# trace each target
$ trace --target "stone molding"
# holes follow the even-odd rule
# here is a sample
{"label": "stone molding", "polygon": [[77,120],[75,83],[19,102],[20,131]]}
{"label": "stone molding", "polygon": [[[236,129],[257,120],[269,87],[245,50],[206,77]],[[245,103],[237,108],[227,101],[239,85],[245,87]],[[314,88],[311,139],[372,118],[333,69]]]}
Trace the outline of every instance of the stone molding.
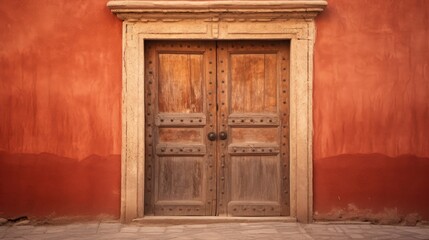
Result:
{"label": "stone molding", "polygon": [[187,39],[210,40],[237,40],[252,39],[256,40],[275,39],[290,41],[291,50],[290,63],[290,174],[291,217],[301,222],[311,222],[313,214],[312,137],[313,132],[312,105],[313,71],[313,48],[315,40],[315,30],[314,17],[326,7],[326,1],[314,0],[301,1],[293,0],[265,1],[257,0],[249,1],[122,1],[113,0],[108,2],[108,7],[123,21],[123,76],[122,99],[122,157],[121,218],[125,223],[144,216],[144,169],[145,153],[144,64],[144,40],[157,39],[164,40]]}
{"label": "stone molding", "polygon": [[323,0],[277,0],[273,1],[267,0],[258,0],[212,1],[173,1],[157,0],[150,1],[128,0],[113,0],[108,2],[107,6],[115,13],[132,13],[130,12],[138,13],[167,13],[165,12],[187,13],[191,12],[196,13],[207,13],[214,12],[218,13],[227,12],[244,12],[248,13],[255,12],[320,12],[327,6],[327,1]]}
{"label": "stone molding", "polygon": [[305,18],[313,18],[327,6],[326,0],[308,0],[304,1],[290,0],[278,0],[274,1],[254,0],[246,1],[242,0],[228,1],[156,1],[143,1],[111,0],[107,5],[120,19],[130,21],[136,21],[149,19],[153,20],[157,19],[170,20],[188,18],[201,18],[208,17],[215,18],[223,17],[227,18],[235,14],[240,14],[238,19],[249,19],[267,21],[267,12],[270,17]]}

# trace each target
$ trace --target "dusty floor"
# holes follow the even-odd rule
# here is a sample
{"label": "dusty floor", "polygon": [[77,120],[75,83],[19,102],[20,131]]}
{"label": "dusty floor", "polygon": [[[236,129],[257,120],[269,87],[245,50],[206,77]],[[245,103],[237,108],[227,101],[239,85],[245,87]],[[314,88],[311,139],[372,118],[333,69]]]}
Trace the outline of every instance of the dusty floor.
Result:
{"label": "dusty floor", "polygon": [[59,239],[63,240],[80,239],[145,239],[149,240],[154,239],[165,239],[178,240],[201,239],[207,240],[224,239],[291,239],[295,240],[306,239],[402,239],[429,239],[429,226],[418,226],[414,227],[359,224],[316,224],[283,223],[277,222],[251,223],[233,223],[189,225],[156,226],[126,225],[113,222],[107,223],[88,223],[61,225],[33,226],[28,225],[24,226],[0,226],[0,239]]}

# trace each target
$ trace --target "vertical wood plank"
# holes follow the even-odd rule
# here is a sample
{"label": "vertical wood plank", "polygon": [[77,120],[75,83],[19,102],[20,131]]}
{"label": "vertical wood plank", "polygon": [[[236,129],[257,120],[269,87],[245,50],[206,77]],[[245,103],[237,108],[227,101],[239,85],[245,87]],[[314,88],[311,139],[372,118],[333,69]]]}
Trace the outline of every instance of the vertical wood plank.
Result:
{"label": "vertical wood plank", "polygon": [[[230,132],[228,128],[229,100],[230,83],[228,78],[229,60],[229,56],[227,51],[228,47],[228,42],[217,42],[217,94],[218,92],[217,101],[218,108],[217,117],[218,127],[216,132],[225,132],[230,136]],[[217,215],[222,216],[227,216],[227,205],[229,197],[228,194],[229,194],[227,174],[229,170],[228,157],[228,153],[227,149],[229,140],[217,141],[217,149],[218,153],[217,164],[218,165],[217,170]]]}
{"label": "vertical wood plank", "polygon": [[[281,216],[289,215],[289,164],[288,151],[289,137],[288,133],[289,123],[289,93],[287,89],[289,81],[288,70],[288,42],[270,41],[233,41],[218,43],[218,72],[220,92],[227,91],[225,95],[220,94],[219,101],[219,122],[228,122],[219,129],[227,132],[230,138],[219,143],[219,151],[225,156],[219,159],[220,164],[224,166],[219,169],[219,188],[218,198],[224,205],[218,204],[220,214],[235,216]],[[276,131],[266,131],[267,126],[275,127]],[[266,139],[272,139],[268,146]]]}
{"label": "vertical wood plank", "polygon": [[146,93],[148,97],[146,103],[147,109],[146,113],[147,127],[146,141],[147,145],[146,176],[146,215],[209,215],[214,214],[213,202],[216,189],[214,160],[216,156],[215,145],[206,139],[207,132],[216,129],[215,112],[215,51],[213,42],[185,41],[168,42],[164,41],[148,41],[147,54],[147,64],[153,67],[146,68]]}

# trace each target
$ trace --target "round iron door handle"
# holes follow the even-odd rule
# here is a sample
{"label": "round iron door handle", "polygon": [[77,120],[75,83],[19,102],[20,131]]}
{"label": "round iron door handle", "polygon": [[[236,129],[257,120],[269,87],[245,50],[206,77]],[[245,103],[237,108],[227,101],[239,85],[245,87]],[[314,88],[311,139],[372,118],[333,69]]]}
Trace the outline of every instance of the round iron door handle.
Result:
{"label": "round iron door handle", "polygon": [[219,133],[219,138],[222,140],[226,140],[227,138],[227,133],[223,131]]}
{"label": "round iron door handle", "polygon": [[207,136],[210,141],[215,141],[217,137],[216,133],[212,132],[210,132],[210,134],[209,132]]}

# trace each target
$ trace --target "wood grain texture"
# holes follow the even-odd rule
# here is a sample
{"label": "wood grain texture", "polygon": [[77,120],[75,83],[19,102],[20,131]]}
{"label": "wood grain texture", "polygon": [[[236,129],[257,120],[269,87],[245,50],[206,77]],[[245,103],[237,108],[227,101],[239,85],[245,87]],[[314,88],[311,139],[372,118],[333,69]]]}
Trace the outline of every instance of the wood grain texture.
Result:
{"label": "wood grain texture", "polygon": [[148,43],[145,51],[147,62],[145,91],[149,98],[146,102],[147,109],[146,114],[147,129],[146,134],[147,148],[146,152],[145,207],[145,215],[210,215],[214,213],[212,201],[214,201],[215,182],[210,182],[210,176],[212,180],[215,169],[209,162],[214,153],[213,144],[208,146],[206,138],[207,132],[213,125],[209,111],[215,107],[208,96],[216,96],[209,88],[216,83],[209,78],[213,72],[208,66],[215,61],[215,42],[187,42],[183,41],[175,42],[156,41]]}
{"label": "wood grain texture", "polygon": [[[145,215],[218,215],[241,216],[283,216],[289,214],[288,130],[289,104],[288,78],[289,50],[287,42],[271,41],[184,42],[153,41],[147,44],[146,57],[149,67],[146,71],[146,93],[150,98],[146,102],[147,136],[146,186]],[[207,141],[207,135],[211,131],[219,136],[213,141]],[[227,134],[225,139],[220,138],[221,133]]]}
{"label": "wood grain texture", "polygon": [[218,142],[218,148],[220,152],[219,165],[218,213],[222,215],[237,216],[277,216],[289,214],[289,185],[287,181],[289,177],[288,141],[289,93],[288,87],[289,79],[289,49],[286,42],[274,41],[229,41],[218,43],[218,101],[219,109],[218,118],[220,131],[226,132],[230,136],[227,140]]}
{"label": "wood grain texture", "polygon": [[191,113],[202,112],[203,108],[202,90],[203,90],[202,82],[203,76],[202,66],[203,62],[203,56],[200,54],[160,53],[158,56],[158,72],[159,76],[158,81],[158,108],[159,112],[167,112],[171,113],[175,112],[184,113]]}
{"label": "wood grain texture", "polygon": [[205,185],[202,180],[205,176],[203,176],[204,171],[203,168],[204,163],[203,158],[199,157],[159,157],[159,170],[157,179],[159,184],[157,198],[158,201],[171,201],[172,199],[175,201],[202,201],[204,196],[203,189]]}
{"label": "wood grain texture", "polygon": [[266,143],[275,143],[278,141],[277,132],[278,134],[278,129],[277,127],[265,128],[251,128],[247,127],[245,128],[232,128],[231,131],[231,143]]}
{"label": "wood grain texture", "polygon": [[255,54],[250,52],[251,53],[234,53],[230,54],[230,67],[231,71],[230,75],[231,87],[231,112],[276,112],[277,108],[277,79],[275,75],[277,73],[276,54],[267,54],[261,53]]}
{"label": "wood grain texture", "polygon": [[279,163],[278,156],[234,156],[230,158],[231,162],[231,172],[233,173],[231,177],[231,192],[230,201],[245,201],[249,202],[270,201],[278,201],[280,189],[279,178]]}
{"label": "wood grain texture", "polygon": [[185,144],[192,143],[199,143],[204,141],[205,136],[203,136],[203,131],[202,129],[182,128],[160,128],[159,131],[159,141],[165,143],[172,143],[180,141]]}

